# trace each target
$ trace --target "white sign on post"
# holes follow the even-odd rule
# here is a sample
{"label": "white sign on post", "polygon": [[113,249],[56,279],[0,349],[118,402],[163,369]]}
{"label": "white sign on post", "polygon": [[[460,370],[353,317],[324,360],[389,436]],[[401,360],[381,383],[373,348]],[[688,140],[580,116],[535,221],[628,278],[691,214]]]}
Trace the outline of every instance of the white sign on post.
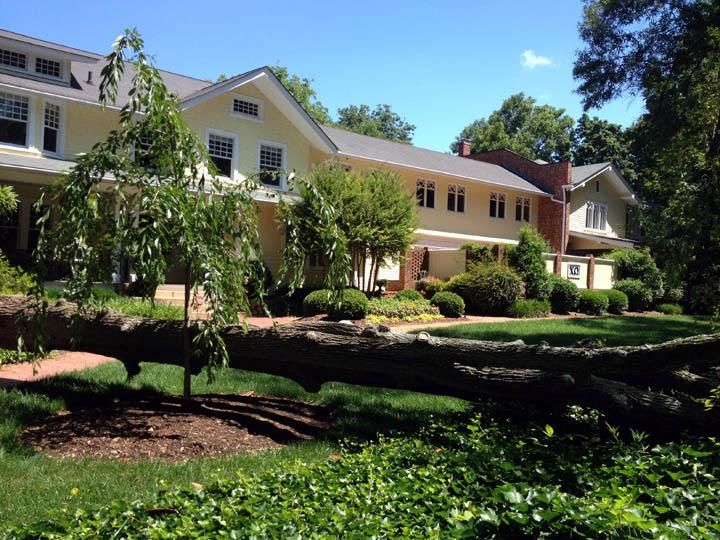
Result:
{"label": "white sign on post", "polygon": [[581,265],[579,264],[568,264],[567,267],[567,278],[570,279],[579,279],[580,277],[581,269]]}

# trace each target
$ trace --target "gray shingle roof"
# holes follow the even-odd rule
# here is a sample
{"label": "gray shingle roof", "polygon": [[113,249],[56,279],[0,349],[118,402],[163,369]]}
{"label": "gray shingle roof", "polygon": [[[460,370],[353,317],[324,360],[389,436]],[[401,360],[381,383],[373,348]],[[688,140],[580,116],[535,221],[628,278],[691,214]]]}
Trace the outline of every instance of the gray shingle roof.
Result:
{"label": "gray shingle roof", "polygon": [[468,180],[497,185],[534,193],[543,194],[548,193],[517,175],[500,166],[480,161],[465,158],[404,144],[358,134],[324,125],[323,129],[337,146],[341,154],[391,164],[426,170],[442,175],[460,177]]}
{"label": "gray shingle roof", "polygon": [[43,40],[4,29],[0,29],[0,37],[47,49],[50,49],[64,54],[92,58],[98,60],[103,57],[99,54],[90,52]]}
{"label": "gray shingle roof", "polygon": [[[54,158],[33,156],[29,155],[20,155],[0,153],[0,168],[9,168],[15,170],[31,170],[54,175],[67,172],[77,164],[73,161],[63,160]],[[109,174],[104,177],[106,179],[114,179],[113,175]]]}
{"label": "gray shingle roof", "polygon": [[579,166],[572,166],[572,185],[579,184],[611,165],[610,161],[601,163]]}

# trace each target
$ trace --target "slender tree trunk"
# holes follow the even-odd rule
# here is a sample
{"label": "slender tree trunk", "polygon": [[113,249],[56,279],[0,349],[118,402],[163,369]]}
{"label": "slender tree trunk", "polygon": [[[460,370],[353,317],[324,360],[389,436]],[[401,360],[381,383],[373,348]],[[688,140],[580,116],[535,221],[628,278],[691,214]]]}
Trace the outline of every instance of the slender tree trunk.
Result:
{"label": "slender tree trunk", "polygon": [[191,386],[192,365],[191,358],[190,313],[191,289],[190,268],[189,264],[186,264],[185,272],[184,297],[183,340],[183,364],[184,368],[183,379],[183,397],[190,400],[192,391]]}

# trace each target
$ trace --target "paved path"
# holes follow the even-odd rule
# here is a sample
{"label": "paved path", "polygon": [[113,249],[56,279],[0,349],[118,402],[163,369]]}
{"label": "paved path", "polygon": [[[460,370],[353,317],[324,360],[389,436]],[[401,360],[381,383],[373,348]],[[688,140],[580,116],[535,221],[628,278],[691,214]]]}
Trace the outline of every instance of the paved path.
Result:
{"label": "paved path", "polygon": [[11,364],[0,368],[0,388],[7,388],[24,382],[33,381],[53,376],[62,373],[82,370],[100,365],[114,360],[113,358],[82,352],[61,351],[50,358],[40,361],[34,374],[32,363]]}

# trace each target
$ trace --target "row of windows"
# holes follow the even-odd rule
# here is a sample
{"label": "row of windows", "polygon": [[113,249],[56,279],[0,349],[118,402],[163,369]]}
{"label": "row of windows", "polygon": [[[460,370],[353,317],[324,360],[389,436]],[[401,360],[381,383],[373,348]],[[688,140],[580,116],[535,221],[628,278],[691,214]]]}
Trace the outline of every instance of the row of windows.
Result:
{"label": "row of windows", "polygon": [[[258,160],[257,167],[260,173],[260,179],[263,184],[280,188],[282,180],[282,172],[286,167],[286,148],[284,144],[260,141],[258,151]],[[209,154],[219,174],[232,178],[236,151],[236,137],[210,132],[208,136],[208,148]]]}
{"label": "row of windows", "polygon": [[[29,139],[31,122],[31,110],[29,97],[0,91],[0,144],[7,144],[26,147],[30,145]],[[48,102],[44,102],[42,150],[48,152],[55,153],[59,152],[59,145],[61,129],[61,106]]]}
{"label": "row of windows", "polygon": [[[28,70],[28,55],[17,51],[5,49],[0,49],[0,66],[10,67],[11,68],[26,71]],[[35,57],[34,72],[38,74],[55,78],[62,78],[62,64],[58,61],[41,57]]]}
{"label": "row of windows", "polygon": [[[418,179],[416,183],[416,196],[418,206],[425,208],[435,208],[435,197],[436,185],[435,181],[430,180]],[[453,212],[465,212],[466,187],[454,184],[449,184],[447,195],[447,210]],[[506,195],[503,193],[491,192],[489,202],[489,216],[498,219],[505,219],[506,213]],[[515,216],[516,221],[530,222],[531,199],[527,197],[516,197]]]}

